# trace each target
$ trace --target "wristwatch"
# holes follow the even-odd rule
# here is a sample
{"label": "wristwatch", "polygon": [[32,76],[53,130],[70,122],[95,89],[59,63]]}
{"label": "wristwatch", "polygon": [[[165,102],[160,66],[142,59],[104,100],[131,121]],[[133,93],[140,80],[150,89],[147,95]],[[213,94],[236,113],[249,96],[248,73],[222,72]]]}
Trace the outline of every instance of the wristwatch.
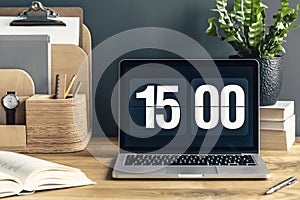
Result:
{"label": "wristwatch", "polygon": [[6,113],[6,124],[9,125],[15,125],[15,115],[16,109],[19,104],[19,99],[15,92],[11,91],[7,91],[5,96],[2,99],[2,104],[5,109]]}

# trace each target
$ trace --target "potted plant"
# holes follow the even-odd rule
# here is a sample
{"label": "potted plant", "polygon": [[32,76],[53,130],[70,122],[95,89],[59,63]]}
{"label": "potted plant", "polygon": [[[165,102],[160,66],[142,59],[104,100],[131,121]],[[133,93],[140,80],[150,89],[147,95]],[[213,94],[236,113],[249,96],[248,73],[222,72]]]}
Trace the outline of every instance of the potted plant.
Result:
{"label": "potted plant", "polygon": [[274,22],[273,26],[265,23],[267,6],[261,2],[263,0],[234,0],[234,4],[231,9],[229,9],[227,0],[216,0],[216,8],[211,11],[219,13],[219,18],[212,17],[207,20],[209,25],[206,31],[208,35],[220,38],[223,42],[227,42],[234,48],[237,53],[236,57],[243,58],[256,58],[260,63],[260,71],[261,79],[260,86],[261,94],[260,99],[261,105],[271,105],[275,104],[280,93],[282,78],[282,72],[281,63],[282,57],[285,53],[285,49],[282,45],[290,30],[298,28],[298,25],[293,25],[293,23],[298,17],[298,12],[300,9],[300,3],[294,9],[289,7],[289,0],[281,0],[281,4],[282,8],[278,10],[277,14],[273,16]]}

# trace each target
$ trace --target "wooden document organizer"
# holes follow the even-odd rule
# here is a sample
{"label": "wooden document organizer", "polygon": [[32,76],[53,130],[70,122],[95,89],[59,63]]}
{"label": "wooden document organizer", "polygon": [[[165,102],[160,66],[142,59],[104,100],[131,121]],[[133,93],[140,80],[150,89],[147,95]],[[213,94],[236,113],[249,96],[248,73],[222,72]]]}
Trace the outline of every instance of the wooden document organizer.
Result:
{"label": "wooden document organizer", "polygon": [[[73,75],[81,71],[87,78],[87,83],[82,90],[86,90],[87,94],[78,94],[76,98],[58,99],[51,99],[51,95],[44,95],[34,94],[34,90],[29,86],[27,89],[26,86],[31,84],[30,81],[26,83],[21,81],[24,74],[18,70],[8,70],[4,73],[0,74],[0,82],[2,76],[7,78],[7,73],[12,74],[20,81],[9,81],[5,82],[5,86],[0,91],[0,95],[4,96],[7,90],[16,91],[20,99],[20,103],[17,109],[16,118],[17,125],[10,126],[4,125],[0,125],[0,150],[6,150],[27,153],[59,153],[81,151],[85,148],[91,137],[91,101],[86,97],[91,97],[91,52],[92,48],[91,41],[91,36],[88,29],[83,23],[83,9],[76,7],[67,7],[69,8],[54,7],[52,9],[59,13],[61,17],[80,17],[80,29],[79,46],[68,44],[51,44],[51,82],[52,94],[54,94],[55,86],[55,78],[56,74],[67,74],[67,82],[69,82]],[[26,8],[22,7],[16,8],[0,8],[0,16],[16,16]],[[0,122],[5,116],[4,110],[1,105],[0,114]]]}

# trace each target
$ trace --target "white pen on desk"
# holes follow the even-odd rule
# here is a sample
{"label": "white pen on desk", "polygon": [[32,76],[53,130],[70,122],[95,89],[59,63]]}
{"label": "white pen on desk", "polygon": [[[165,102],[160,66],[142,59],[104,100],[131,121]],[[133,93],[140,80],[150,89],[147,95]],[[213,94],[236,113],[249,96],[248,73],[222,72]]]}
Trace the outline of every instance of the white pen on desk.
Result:
{"label": "white pen on desk", "polygon": [[284,187],[294,183],[297,181],[297,178],[294,176],[291,177],[285,180],[270,188],[265,194],[266,195],[271,194],[279,190]]}

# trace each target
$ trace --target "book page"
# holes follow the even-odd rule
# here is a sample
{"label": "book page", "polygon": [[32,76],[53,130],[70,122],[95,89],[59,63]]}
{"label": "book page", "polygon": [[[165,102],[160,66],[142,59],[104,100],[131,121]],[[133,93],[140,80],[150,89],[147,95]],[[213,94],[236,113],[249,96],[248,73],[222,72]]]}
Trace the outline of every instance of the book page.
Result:
{"label": "book page", "polygon": [[23,189],[23,187],[20,181],[16,178],[4,173],[0,172],[0,198],[3,197],[14,195],[20,193]]}
{"label": "book page", "polygon": [[29,190],[34,187],[35,191],[42,190],[47,190],[52,189],[63,188],[88,185],[94,184],[96,184],[89,179],[88,179],[86,175],[80,171],[43,171],[45,172],[41,172],[38,176],[34,176],[26,185],[25,189]]}
{"label": "book page", "polygon": [[5,173],[11,176],[16,177],[21,181],[24,186],[23,190],[34,191],[34,190],[51,189],[78,186],[92,184],[94,183],[86,177],[84,173],[83,173],[78,169],[58,164],[24,155],[11,152],[0,151],[0,171]]}
{"label": "book page", "polygon": [[41,170],[45,170],[53,168],[56,169],[67,169],[65,170],[75,169],[69,167],[42,160],[24,155],[11,152],[4,151],[0,151],[0,171],[9,175],[19,178],[23,185],[24,183],[25,185],[26,180],[33,172]]}

